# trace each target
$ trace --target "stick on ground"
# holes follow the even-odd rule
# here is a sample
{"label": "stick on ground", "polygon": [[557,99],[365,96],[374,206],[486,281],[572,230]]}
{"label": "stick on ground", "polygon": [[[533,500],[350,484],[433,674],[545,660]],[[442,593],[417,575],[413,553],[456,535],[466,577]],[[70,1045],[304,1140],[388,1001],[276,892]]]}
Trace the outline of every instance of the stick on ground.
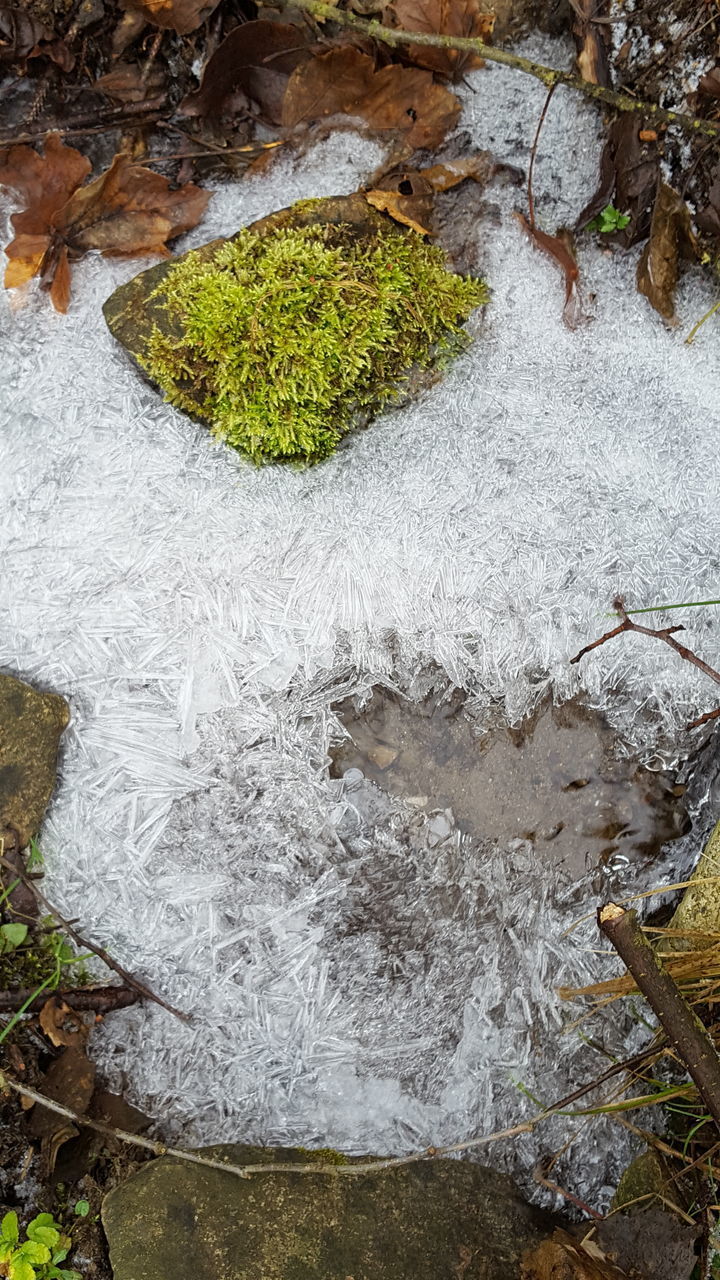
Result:
{"label": "stick on ground", "polygon": [[675,983],[662,964],[638,923],[637,913],[633,910],[628,911],[614,903],[608,903],[598,910],[598,926],[615,948],[657,1017],[670,1043],[680,1056],[715,1122],[720,1130],[720,1058],[706,1029],[687,1003]]}

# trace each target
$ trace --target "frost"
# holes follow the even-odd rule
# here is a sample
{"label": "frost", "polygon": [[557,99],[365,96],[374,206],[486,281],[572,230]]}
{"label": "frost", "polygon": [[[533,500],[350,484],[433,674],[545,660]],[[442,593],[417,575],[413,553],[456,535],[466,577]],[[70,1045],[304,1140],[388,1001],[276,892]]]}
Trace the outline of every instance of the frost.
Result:
{"label": "frost", "polygon": [[[560,697],[580,688],[656,761],[674,754],[683,722],[714,704],[713,685],[660,644],[626,635],[571,669],[567,658],[607,626],[606,611],[617,590],[635,604],[718,595],[718,344],[709,324],[690,348],[682,336],[715,298],[707,281],[691,272],[677,294],[683,330],[668,332],[634,288],[634,261],[591,247],[582,249],[583,290],[594,321],[572,334],[562,324],[563,281],[511,217],[518,189],[498,186],[476,224],[479,263],[493,290],[475,345],[418,405],[391,414],[313,471],[255,470],[163,403],[139,380],[105,330],[99,304],[144,264],[91,258],[78,265],[70,315],[61,319],[37,296],[3,298],[4,352],[0,659],[6,667],[63,692],[73,706],[58,792],[44,834],[50,896],[124,963],[194,1015],[190,1028],[150,1005],[108,1018],[96,1040],[111,1083],[130,1082],[133,1099],[191,1142],[236,1138],[387,1152],[452,1142],[514,1122],[533,1110],[518,1081],[548,1103],[599,1071],[599,1057],[568,1026],[582,1010],[561,1005],[553,988],[607,975],[593,923],[565,939],[562,931],[597,902],[590,884],[556,885],[525,844],[479,848],[453,830],[430,850],[424,813],[383,797],[360,778],[328,780],[325,754],[335,723],[329,704],[382,677],[407,690],[432,661],[473,691],[478,708],[499,703],[516,722],[551,681]],[[199,244],[296,199],[352,191],[381,160],[379,147],[339,132],[297,162],[286,156],[264,175],[221,188],[186,245]],[[534,183],[542,226],[571,221],[595,185],[599,135],[595,110],[558,89],[541,139]],[[522,75],[492,66],[470,77],[461,127],[504,161],[524,165],[546,91]],[[602,1121],[589,1131],[576,1122],[578,1138],[557,1174],[591,1200],[612,1183],[629,1151],[621,1131]],[[481,1158],[529,1172],[539,1153],[562,1144],[573,1122],[560,1118],[537,1134],[481,1152]],[[582,1025],[612,1053],[630,1052],[645,1036],[629,1012]],[[718,666],[720,642],[715,614],[690,614],[689,642]],[[627,870],[627,892],[688,862],[693,844],[686,841],[661,868]],[[561,63],[567,48],[537,41],[526,52]],[[705,828],[718,801],[699,787],[695,803]]]}

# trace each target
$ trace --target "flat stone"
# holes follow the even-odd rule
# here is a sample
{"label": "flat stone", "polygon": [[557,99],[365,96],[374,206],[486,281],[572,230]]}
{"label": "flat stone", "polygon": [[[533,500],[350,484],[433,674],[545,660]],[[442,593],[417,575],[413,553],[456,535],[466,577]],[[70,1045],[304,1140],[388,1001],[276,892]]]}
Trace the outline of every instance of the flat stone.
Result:
{"label": "flat stone", "polygon": [[60,738],[69,721],[69,707],[60,695],[41,692],[12,676],[0,674],[0,830],[11,826],[18,831],[21,847],[25,847],[38,831],[55,784],[57,756]]}
{"label": "flat stone", "polygon": [[[106,1197],[102,1213],[115,1280],[458,1280],[509,1280],[517,1274],[520,1255],[552,1232],[558,1220],[524,1202],[507,1176],[467,1162],[444,1160],[427,1161],[369,1175],[315,1174],[268,1174],[246,1179],[164,1157],[146,1165]],[[314,1153],[230,1145],[204,1149],[208,1157],[241,1164],[271,1161],[309,1163]],[[328,1153],[315,1153],[315,1157],[328,1163]]]}

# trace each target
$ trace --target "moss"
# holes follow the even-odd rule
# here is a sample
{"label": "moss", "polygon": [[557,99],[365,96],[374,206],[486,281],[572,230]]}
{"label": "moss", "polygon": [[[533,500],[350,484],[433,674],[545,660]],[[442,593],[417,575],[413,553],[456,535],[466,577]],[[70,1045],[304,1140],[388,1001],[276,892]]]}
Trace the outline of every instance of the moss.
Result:
{"label": "moss", "polygon": [[331,455],[342,435],[400,395],[413,369],[438,366],[466,340],[460,328],[474,308],[488,301],[485,283],[449,272],[442,251],[388,225],[360,237],[351,225],[315,224],[275,228],[262,235],[248,228],[207,255],[189,255],[168,270],[153,296],[160,298],[166,323],[154,325],[141,364],[174,405],[207,419],[215,435],[259,463],[272,460],[314,462]]}
{"label": "moss", "polygon": [[316,1163],[325,1165],[346,1166],[349,1162],[349,1158],[342,1153],[334,1149],[330,1148],[308,1149],[300,1147],[296,1149],[298,1155],[301,1160],[307,1163]]}

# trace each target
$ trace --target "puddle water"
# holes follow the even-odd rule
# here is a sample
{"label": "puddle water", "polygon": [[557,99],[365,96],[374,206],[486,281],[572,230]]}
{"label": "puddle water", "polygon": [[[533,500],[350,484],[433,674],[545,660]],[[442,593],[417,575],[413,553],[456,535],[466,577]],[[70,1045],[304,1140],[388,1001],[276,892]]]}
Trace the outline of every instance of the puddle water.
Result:
{"label": "puddle water", "polygon": [[574,881],[600,864],[617,863],[622,859],[651,858],[664,843],[685,833],[690,826],[674,775],[650,771],[632,760],[618,758],[618,739],[601,716],[574,701],[556,707],[548,702],[517,731],[506,727],[480,733],[465,711],[460,690],[448,701],[431,700],[417,704],[378,686],[361,712],[350,698],[334,707],[349,735],[345,742],[331,750],[331,776],[340,777],[355,767],[388,793],[411,800],[425,810],[450,808],[458,826],[470,835],[502,841],[515,838],[531,839],[541,859],[554,863]]}

